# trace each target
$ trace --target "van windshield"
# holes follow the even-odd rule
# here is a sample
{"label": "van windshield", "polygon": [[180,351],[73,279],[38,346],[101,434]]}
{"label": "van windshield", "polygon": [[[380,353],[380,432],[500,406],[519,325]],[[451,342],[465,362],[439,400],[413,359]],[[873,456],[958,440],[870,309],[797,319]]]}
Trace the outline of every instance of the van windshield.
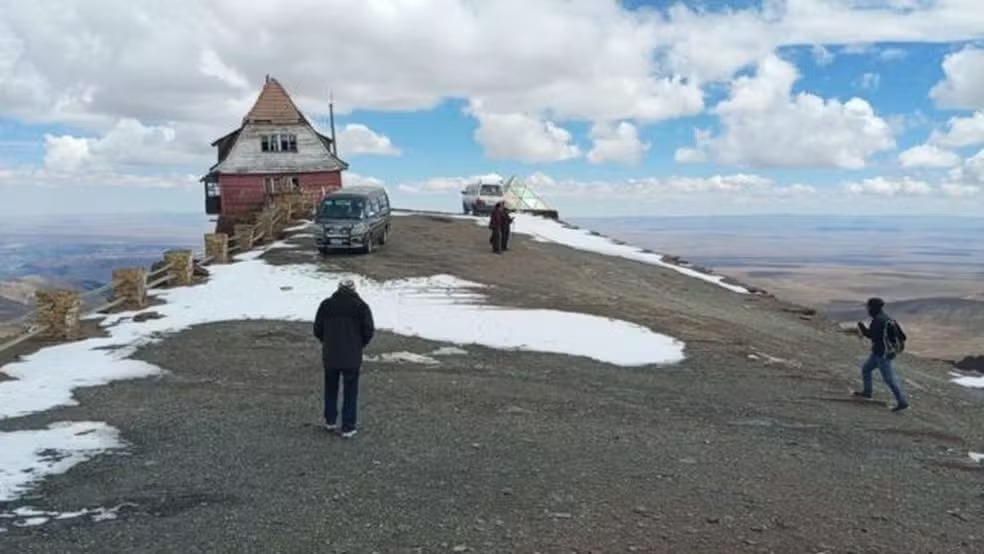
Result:
{"label": "van windshield", "polygon": [[487,196],[502,196],[502,190],[500,185],[481,185],[480,195]]}
{"label": "van windshield", "polygon": [[364,215],[365,201],[360,198],[333,198],[324,200],[320,208],[319,217],[325,219],[362,219]]}

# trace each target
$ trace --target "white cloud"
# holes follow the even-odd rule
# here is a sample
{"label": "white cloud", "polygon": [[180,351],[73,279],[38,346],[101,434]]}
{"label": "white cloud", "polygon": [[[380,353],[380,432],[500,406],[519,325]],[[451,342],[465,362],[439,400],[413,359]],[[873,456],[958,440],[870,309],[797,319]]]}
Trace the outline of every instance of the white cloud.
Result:
{"label": "white cloud", "polygon": [[818,66],[825,67],[833,63],[836,57],[833,53],[822,45],[814,45],[811,51],[811,53],[815,62]]}
{"label": "white cloud", "polygon": [[929,142],[947,148],[959,148],[984,144],[984,111],[979,111],[968,117],[954,117],[949,120],[944,130],[934,130],[930,137]]}
{"label": "white cloud", "polygon": [[923,196],[930,195],[933,191],[932,186],[926,182],[905,177],[898,179],[891,179],[879,176],[849,183],[844,186],[849,193],[856,195],[869,195],[885,197],[906,196]]}
{"label": "white cloud", "polygon": [[473,183],[499,183],[504,180],[501,175],[494,173],[477,175],[463,176],[435,177],[418,181],[404,182],[397,185],[399,189],[405,192],[416,193],[440,193],[459,192],[466,186]]}
{"label": "white cloud", "polygon": [[861,75],[860,81],[860,85],[862,89],[869,90],[876,90],[880,85],[881,74],[872,72],[867,72]]}
{"label": "white cloud", "polygon": [[496,160],[513,160],[528,163],[540,163],[564,161],[581,156],[581,150],[574,144],[571,133],[551,122],[523,113],[493,113],[485,111],[481,104],[476,101],[468,111],[477,118],[479,124],[474,135],[477,142],[482,146],[487,157]]}
{"label": "white cloud", "polygon": [[[878,152],[895,148],[891,129],[886,121],[876,115],[870,104],[859,98],[853,98],[844,103],[834,99],[824,99],[809,93],[791,94],[793,84],[798,78],[798,72],[791,63],[771,55],[760,62],[755,75],[739,77],[732,84],[730,96],[715,107],[724,128],[719,136],[697,135],[697,148],[709,158],[724,164],[764,167],[831,167],[855,169],[864,167],[868,157]],[[677,152],[677,161],[691,161],[701,159],[691,148]]]}
{"label": "white cloud", "polygon": [[385,182],[383,180],[376,177],[368,176],[353,172],[345,172],[343,175],[343,186],[370,186],[381,187],[385,186]]}
{"label": "white cloud", "polygon": [[984,189],[980,186],[957,183],[943,183],[940,187],[943,193],[947,196],[955,198],[965,198],[974,197],[980,195]]}
{"label": "white cloud", "polygon": [[947,55],[944,59],[942,66],[944,74],[944,79],[935,85],[930,92],[930,96],[940,107],[951,108],[984,109],[984,50],[968,46],[958,52]]}
{"label": "white cloud", "polygon": [[177,133],[174,128],[167,126],[147,126],[134,119],[122,119],[100,137],[78,137],[70,135],[45,135],[45,168],[53,171],[66,172],[88,171],[127,167],[156,167],[189,165],[206,162],[209,152],[206,146],[177,141]]}
{"label": "white cloud", "polygon": [[395,147],[389,137],[375,132],[363,124],[346,124],[339,132],[337,136],[337,145],[342,157],[348,156],[363,155],[398,156],[402,154],[401,150]]}
{"label": "white cloud", "polygon": [[948,173],[951,180],[960,184],[965,184],[984,185],[984,148],[979,152],[965,160],[961,166],[953,169]]}
{"label": "white cloud", "polygon": [[644,143],[639,139],[637,127],[628,122],[621,122],[617,125],[606,123],[598,123],[593,126],[590,133],[593,143],[593,147],[587,154],[588,161],[594,164],[613,162],[628,164],[638,163],[650,147],[650,143]]}
{"label": "white cloud", "polygon": [[879,50],[877,56],[880,61],[887,62],[897,61],[904,59],[908,56],[908,52],[905,49],[890,47]]}
{"label": "white cloud", "polygon": [[89,139],[72,137],[68,135],[59,136],[45,135],[45,142],[46,153],[44,159],[45,166],[53,171],[68,172],[73,172],[78,170],[88,163],[92,155],[89,146]]}
{"label": "white cloud", "polygon": [[[632,11],[613,1],[583,0],[487,0],[361,2],[356,0],[284,1],[277,4],[216,0],[136,4],[127,0],[96,0],[75,3],[9,2],[0,16],[0,112],[32,119],[96,123],[126,117],[144,121],[204,122],[225,127],[243,114],[265,74],[273,69],[306,109],[325,112],[328,87],[334,89],[339,111],[358,109],[425,109],[447,98],[484,98],[490,111],[534,113],[590,121],[669,118],[698,112],[702,106],[701,82],[731,79],[734,72],[783,46],[848,44],[860,42],[953,41],[981,38],[984,18],[976,0],[942,0],[901,10],[894,6],[836,0],[771,2],[745,9],[708,10],[675,3],[663,10]],[[405,55],[412,43],[412,63]]]}
{"label": "white cloud", "polygon": [[899,156],[899,161],[902,167],[909,168],[946,168],[953,167],[960,164],[961,160],[958,155],[950,151],[941,149],[937,146],[930,144],[924,144],[909,149],[903,152]]}

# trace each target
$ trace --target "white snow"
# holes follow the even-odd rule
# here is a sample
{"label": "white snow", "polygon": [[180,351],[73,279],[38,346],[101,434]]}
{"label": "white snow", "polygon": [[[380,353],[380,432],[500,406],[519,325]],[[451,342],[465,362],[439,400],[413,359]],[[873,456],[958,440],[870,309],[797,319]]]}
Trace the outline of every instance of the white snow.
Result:
{"label": "white snow", "polygon": [[970,452],[969,453],[969,457],[974,461],[980,463],[984,462],[984,453]]}
{"label": "white snow", "polygon": [[[152,291],[166,303],[146,309],[162,317],[138,322],[132,319],[138,312],[122,312],[103,319],[108,336],[52,346],[0,368],[14,379],[0,382],[0,419],[24,416],[57,407],[77,404],[72,395],[75,388],[106,384],[114,380],[141,378],[161,374],[161,368],[128,358],[142,345],[161,340],[164,335],[205,323],[257,319],[311,322],[319,302],[332,293],[341,279],[352,279],[365,300],[372,306],[377,327],[399,334],[459,345],[478,344],[493,348],[516,349],[582,356],[616,365],[633,366],[676,363],[684,359],[684,343],[636,324],[589,315],[548,310],[506,309],[483,305],[482,285],[443,275],[378,283],[358,275],[321,272],[316,264],[273,266],[258,258],[264,252],[256,250],[236,256],[236,264],[210,266],[210,279],[202,285]],[[121,444],[116,430],[101,422],[54,423],[47,429],[0,433],[0,501],[14,499],[41,477],[66,471],[76,464]],[[43,457],[42,451],[60,451],[62,459]]]}
{"label": "white snow", "polygon": [[957,384],[971,388],[984,388],[984,376],[967,376],[956,373],[952,373],[950,374],[956,376],[952,381]]}
{"label": "white snow", "polygon": [[[646,252],[639,248],[628,245],[617,244],[607,237],[591,234],[589,230],[569,228],[554,220],[520,213],[514,215],[513,232],[532,236],[536,240],[558,243],[577,249],[611,256],[615,256],[667,268],[685,275],[711,283],[737,293],[748,294],[749,290],[744,287],[724,282],[724,276],[706,274],[692,269],[665,262],[662,255]],[[477,220],[477,224],[484,225],[488,223],[483,220]]]}
{"label": "white snow", "polygon": [[441,347],[431,352],[432,356],[442,356],[463,355],[467,355],[468,351],[457,347],[451,346],[444,346],[446,347]]}
{"label": "white snow", "polygon": [[0,512],[0,519],[14,519],[13,525],[23,527],[40,525],[53,520],[61,521],[85,516],[89,516],[92,522],[96,522],[117,519],[119,510],[126,506],[137,507],[134,503],[123,503],[111,508],[102,507],[92,508],[87,508],[77,511],[69,512],[46,511],[28,507],[19,507],[10,512]]}
{"label": "white snow", "polygon": [[4,432],[0,432],[0,443],[3,447],[0,451],[0,502],[14,500],[34,483],[47,476],[64,473],[74,466],[110,449],[120,446],[118,431],[104,423],[96,422],[63,422],[51,424],[47,429]]}
{"label": "white snow", "polygon": [[49,517],[32,517],[20,521],[14,522],[14,525],[18,527],[25,527],[38,526],[43,524],[49,521]]}
{"label": "white snow", "polygon": [[376,362],[405,363],[410,363],[424,365],[437,365],[441,363],[432,357],[411,352],[392,352],[381,354],[377,356],[365,356],[365,361]]}
{"label": "white snow", "polygon": [[313,225],[313,221],[309,220],[302,220],[301,222],[293,226],[285,228],[285,232],[293,233],[306,230]]}

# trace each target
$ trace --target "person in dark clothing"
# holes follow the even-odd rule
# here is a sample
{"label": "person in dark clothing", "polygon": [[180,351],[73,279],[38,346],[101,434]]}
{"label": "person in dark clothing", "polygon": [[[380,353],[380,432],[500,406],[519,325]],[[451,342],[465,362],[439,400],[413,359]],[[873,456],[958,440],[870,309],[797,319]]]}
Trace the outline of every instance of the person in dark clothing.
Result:
{"label": "person in dark clothing", "polygon": [[503,245],[503,233],[502,235],[504,212],[502,202],[498,202],[493,208],[490,217],[489,227],[491,232],[490,242],[494,253],[501,253]]}
{"label": "person in dark clothing", "polygon": [[331,431],[337,430],[339,380],[343,383],[343,396],[341,433],[344,438],[352,438],[356,433],[357,407],[360,371],[364,349],[372,339],[375,330],[372,312],[370,308],[356,292],[354,283],[350,280],[342,280],[334,294],[320,303],[314,322],[313,335],[321,342],[325,384],[324,411],[325,428]]}
{"label": "person in dark clothing", "polygon": [[897,412],[910,407],[893,368],[893,361],[897,353],[891,350],[890,333],[900,333],[898,325],[892,325],[893,321],[884,311],[884,301],[879,298],[870,298],[866,304],[867,312],[872,319],[870,327],[861,322],[858,323],[858,328],[862,335],[872,341],[871,354],[862,366],[862,376],[863,390],[854,392],[855,397],[871,398],[873,393],[872,373],[877,368],[886,384],[892,392],[896,401],[896,405],[892,410]]}
{"label": "person in dark clothing", "polygon": [[503,251],[507,251],[510,236],[511,226],[513,219],[508,210],[503,203],[502,205],[501,212],[501,243]]}

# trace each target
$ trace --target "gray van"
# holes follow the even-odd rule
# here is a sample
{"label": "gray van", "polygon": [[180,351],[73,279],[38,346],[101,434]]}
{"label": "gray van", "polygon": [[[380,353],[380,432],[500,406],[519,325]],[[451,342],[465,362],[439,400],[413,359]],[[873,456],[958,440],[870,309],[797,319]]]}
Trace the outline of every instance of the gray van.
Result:
{"label": "gray van", "polygon": [[315,216],[315,223],[318,229],[315,242],[320,252],[325,254],[333,250],[358,250],[365,253],[371,253],[377,245],[383,245],[388,241],[391,213],[389,200],[385,189],[378,187],[357,186],[344,188],[326,195],[319,204]]}

